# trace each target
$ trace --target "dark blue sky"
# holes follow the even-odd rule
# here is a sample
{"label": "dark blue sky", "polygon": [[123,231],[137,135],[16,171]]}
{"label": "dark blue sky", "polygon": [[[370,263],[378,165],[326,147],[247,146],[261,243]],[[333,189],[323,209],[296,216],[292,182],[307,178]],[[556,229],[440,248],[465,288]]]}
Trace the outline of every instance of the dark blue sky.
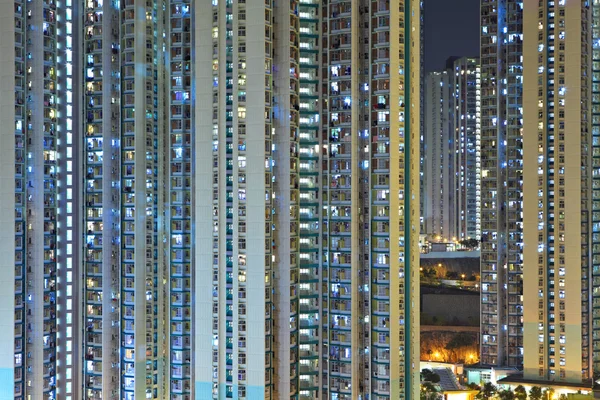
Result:
{"label": "dark blue sky", "polygon": [[479,8],[480,0],[423,0],[425,9],[424,46],[424,67],[426,72],[443,69],[447,58],[451,56],[479,56]]}

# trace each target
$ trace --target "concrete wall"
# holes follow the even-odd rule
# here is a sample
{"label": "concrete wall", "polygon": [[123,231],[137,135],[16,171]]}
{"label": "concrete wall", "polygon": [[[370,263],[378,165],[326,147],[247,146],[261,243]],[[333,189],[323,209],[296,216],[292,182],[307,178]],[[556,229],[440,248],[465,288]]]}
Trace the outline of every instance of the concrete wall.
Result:
{"label": "concrete wall", "polygon": [[426,316],[439,318],[451,324],[455,318],[462,323],[479,323],[479,296],[473,295],[458,295],[436,294],[422,294],[421,311]]}

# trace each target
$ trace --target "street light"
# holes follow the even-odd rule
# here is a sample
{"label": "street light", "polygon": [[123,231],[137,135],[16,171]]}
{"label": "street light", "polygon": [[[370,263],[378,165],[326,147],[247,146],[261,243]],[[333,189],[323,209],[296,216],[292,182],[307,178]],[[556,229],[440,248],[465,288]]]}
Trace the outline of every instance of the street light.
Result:
{"label": "street light", "polygon": [[465,274],[461,274],[462,279],[464,282],[465,278]]}

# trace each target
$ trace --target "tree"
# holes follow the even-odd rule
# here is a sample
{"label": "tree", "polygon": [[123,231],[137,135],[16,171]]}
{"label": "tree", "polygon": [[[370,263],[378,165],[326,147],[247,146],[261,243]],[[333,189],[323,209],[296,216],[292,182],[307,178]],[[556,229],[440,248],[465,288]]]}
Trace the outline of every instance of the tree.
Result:
{"label": "tree", "polygon": [[497,394],[497,387],[490,382],[486,382],[488,383],[485,383],[476,397],[477,399],[486,400],[490,399],[496,392]]}
{"label": "tree", "polygon": [[479,245],[479,241],[476,239],[465,239],[458,242],[462,245],[462,246],[469,249],[473,249],[477,247]]}
{"label": "tree", "polygon": [[527,398],[527,392],[525,388],[521,385],[518,385],[514,390],[515,398],[518,400],[526,400]]}
{"label": "tree", "polygon": [[446,278],[449,279],[458,279],[459,277],[459,276],[458,272],[454,271],[447,271],[446,274]]}
{"label": "tree", "polygon": [[555,393],[554,389],[550,388],[548,388],[544,390],[542,395],[542,399],[553,399],[554,397],[554,393]]}
{"label": "tree", "polygon": [[474,336],[464,333],[456,333],[450,340],[446,345],[445,348],[451,355],[453,360],[459,360],[463,362],[469,357],[467,353],[473,352],[476,347],[476,339]]}
{"label": "tree", "polygon": [[445,278],[448,271],[448,269],[443,264],[439,263],[436,267],[434,267],[436,275],[436,277],[440,279],[444,279]]}
{"label": "tree", "polygon": [[430,382],[425,382],[421,384],[420,396],[420,400],[437,400],[441,399],[441,395],[438,392],[435,386]]}
{"label": "tree", "polygon": [[543,395],[542,392],[541,388],[537,386],[533,386],[530,390],[529,392],[529,396],[530,400],[541,400]]}
{"label": "tree", "polygon": [[446,350],[454,350],[462,347],[466,347],[473,346],[476,342],[476,338],[471,335],[463,333],[457,333],[451,339],[446,346]]}
{"label": "tree", "polygon": [[428,382],[434,383],[438,383],[440,380],[440,376],[429,369],[423,369],[421,372],[422,380]]}
{"label": "tree", "polygon": [[510,390],[503,390],[499,392],[499,398],[502,400],[514,400],[515,398],[515,394]]}

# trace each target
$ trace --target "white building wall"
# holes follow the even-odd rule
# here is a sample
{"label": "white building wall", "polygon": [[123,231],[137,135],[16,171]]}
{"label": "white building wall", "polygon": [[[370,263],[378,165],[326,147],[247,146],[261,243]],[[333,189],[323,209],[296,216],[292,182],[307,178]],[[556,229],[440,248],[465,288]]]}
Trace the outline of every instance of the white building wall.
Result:
{"label": "white building wall", "polygon": [[456,236],[456,221],[454,199],[456,188],[456,183],[454,167],[455,153],[453,146],[453,133],[451,117],[452,100],[451,75],[446,71],[441,72],[434,72],[427,74],[425,82],[425,136],[425,163],[424,172],[425,192],[424,207],[425,233],[435,237],[439,236],[443,239],[449,240]]}
{"label": "white building wall", "polygon": [[210,398],[212,390],[212,345],[213,341],[212,326],[212,293],[213,231],[212,227],[213,221],[212,181],[213,169],[212,134],[212,92],[206,89],[212,87],[212,13],[204,11],[212,4],[206,0],[196,2],[197,6],[194,11],[195,67],[194,76],[195,82],[193,98],[195,102],[195,131],[193,147],[193,177],[195,190],[192,197],[195,221],[193,228],[194,251],[193,256],[194,287],[193,308],[193,337],[194,341],[193,354],[194,385],[193,398]]}
{"label": "white building wall", "polygon": [[[15,276],[15,225],[14,221],[15,197],[15,182],[14,178],[15,158],[14,148],[15,144],[14,131],[15,107],[14,88],[14,76],[15,72],[14,61],[13,57],[0,57],[0,89],[3,94],[0,98],[0,119],[3,123],[3,128],[0,132],[0,223],[1,228],[0,233],[0,269],[2,273],[0,279],[0,332],[0,399],[5,400],[14,399],[14,334],[15,328],[14,324],[15,300],[14,296]],[[14,2],[0,2],[0,52],[5,55],[14,53]]]}

